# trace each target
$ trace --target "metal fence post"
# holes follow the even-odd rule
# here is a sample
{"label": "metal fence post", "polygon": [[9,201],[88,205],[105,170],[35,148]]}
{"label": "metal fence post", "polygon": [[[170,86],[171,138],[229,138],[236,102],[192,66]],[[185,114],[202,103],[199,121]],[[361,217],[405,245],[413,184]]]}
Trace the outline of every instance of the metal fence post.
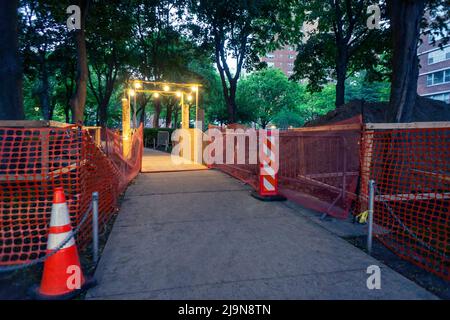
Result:
{"label": "metal fence post", "polygon": [[99,241],[98,236],[98,209],[99,193],[95,191],[92,195],[92,200],[93,204],[92,208],[93,208],[92,222],[93,236],[93,260],[95,264],[98,262]]}
{"label": "metal fence post", "polygon": [[369,193],[368,214],[368,227],[367,246],[367,250],[370,255],[372,252],[373,232],[373,220],[374,208],[375,188],[375,181],[370,179],[369,184]]}

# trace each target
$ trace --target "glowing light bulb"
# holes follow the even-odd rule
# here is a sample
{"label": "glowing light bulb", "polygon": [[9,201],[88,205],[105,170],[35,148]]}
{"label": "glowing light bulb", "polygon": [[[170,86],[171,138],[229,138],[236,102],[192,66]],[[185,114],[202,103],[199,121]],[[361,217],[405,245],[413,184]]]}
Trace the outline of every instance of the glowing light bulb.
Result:
{"label": "glowing light bulb", "polygon": [[129,89],[128,92],[130,97],[131,95],[131,97],[135,96],[135,91],[133,89]]}
{"label": "glowing light bulb", "polygon": [[179,99],[182,95],[183,94],[179,91],[178,92],[177,90],[176,95]]}
{"label": "glowing light bulb", "polygon": [[153,97],[155,98],[159,98],[160,94],[158,93],[154,93]]}
{"label": "glowing light bulb", "polygon": [[193,99],[192,95],[188,95],[187,99],[189,100],[187,101],[192,101]]}
{"label": "glowing light bulb", "polygon": [[167,85],[166,84],[163,88],[165,92],[166,92],[170,91],[170,87]]}
{"label": "glowing light bulb", "polygon": [[196,86],[194,86],[191,88],[192,92],[197,92],[198,91],[198,87]]}
{"label": "glowing light bulb", "polygon": [[135,89],[141,89],[142,87],[142,83],[138,82],[135,82],[134,85]]}

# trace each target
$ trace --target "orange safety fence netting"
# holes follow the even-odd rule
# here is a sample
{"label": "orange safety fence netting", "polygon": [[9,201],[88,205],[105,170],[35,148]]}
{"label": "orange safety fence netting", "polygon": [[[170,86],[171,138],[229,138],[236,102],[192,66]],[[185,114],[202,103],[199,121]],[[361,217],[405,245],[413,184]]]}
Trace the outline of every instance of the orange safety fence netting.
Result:
{"label": "orange safety fence netting", "polygon": [[[131,156],[127,159],[116,157],[121,160],[111,161],[112,155],[123,154],[121,149],[110,150],[108,155],[96,143],[87,130],[72,126],[62,128],[0,128],[0,265],[11,265],[27,263],[45,255],[49,220],[51,211],[53,193],[54,187],[63,187],[65,192],[73,227],[77,226],[89,206],[94,191],[99,192],[99,225],[103,228],[117,210],[117,199],[126,186],[140,171],[140,157],[142,153],[142,127],[133,134]],[[91,224],[89,218],[77,236],[78,245],[83,249],[87,246],[91,238]]]}
{"label": "orange safety fence netting", "polygon": [[374,234],[384,244],[403,258],[420,266],[450,281],[450,127],[444,128],[365,130],[363,138],[361,164],[361,173],[360,212],[367,210],[368,188],[368,181],[372,179],[376,182],[376,189],[374,207]]}
{"label": "orange safety fence netting", "polygon": [[[329,128],[303,128],[299,130],[279,131],[279,167],[278,176],[280,193],[291,200],[311,209],[325,213],[338,218],[346,218],[349,214],[354,201],[357,197],[356,192],[359,176],[359,162],[361,131],[361,117],[356,117],[344,124],[338,123]],[[234,140],[234,154],[235,160],[234,164],[227,163],[213,166],[247,183],[257,190],[259,186],[259,162],[255,164],[249,164],[249,139],[247,136],[245,148],[246,160],[245,164],[237,164],[238,140]],[[226,158],[226,141],[235,138],[236,134],[223,131],[224,149],[224,163]]]}
{"label": "orange safety fence netting", "polygon": [[[375,180],[377,188],[374,214],[375,236],[390,249],[403,258],[445,279],[450,280],[450,127],[445,124],[438,128],[366,130],[359,126],[356,118],[351,121],[330,126],[325,130],[320,127],[305,128],[280,132],[279,143],[279,186],[281,194],[305,207],[339,218],[347,218],[350,212],[355,215],[367,211],[368,203],[368,184],[371,179]],[[259,164],[248,164],[248,154],[246,164],[222,164],[213,166],[247,183],[258,191]],[[224,141],[233,138],[233,134],[223,132]],[[235,159],[238,148],[237,139],[234,143]],[[247,154],[250,149],[247,140],[244,150]],[[224,160],[226,159],[226,144],[224,144]]]}

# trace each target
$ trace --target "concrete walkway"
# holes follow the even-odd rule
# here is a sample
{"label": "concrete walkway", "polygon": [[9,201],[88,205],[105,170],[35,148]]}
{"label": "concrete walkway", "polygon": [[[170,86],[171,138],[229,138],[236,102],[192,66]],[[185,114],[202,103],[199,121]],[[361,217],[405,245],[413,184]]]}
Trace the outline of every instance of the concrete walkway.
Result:
{"label": "concrete walkway", "polygon": [[[207,170],[207,167],[198,164],[193,162],[178,164],[172,161],[170,153],[166,153],[152,149],[145,148],[144,151],[142,165],[142,172],[146,173],[167,172],[185,171],[200,170]],[[179,160],[178,163],[182,163]]]}
{"label": "concrete walkway", "polygon": [[[96,272],[99,285],[88,292],[87,299],[435,299],[433,295],[312,221],[288,203],[266,203],[257,201],[249,195],[250,189],[239,182],[217,171],[199,171],[176,173],[141,174],[128,191]],[[381,266],[381,290],[368,290],[366,284],[367,277],[366,270],[369,265]]]}

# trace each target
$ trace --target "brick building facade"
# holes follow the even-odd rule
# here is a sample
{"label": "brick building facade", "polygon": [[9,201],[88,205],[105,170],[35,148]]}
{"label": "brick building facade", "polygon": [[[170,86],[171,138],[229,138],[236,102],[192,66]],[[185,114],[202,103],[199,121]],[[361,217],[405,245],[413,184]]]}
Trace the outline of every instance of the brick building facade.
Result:
{"label": "brick building facade", "polygon": [[422,38],[422,42],[418,49],[418,55],[420,62],[420,66],[418,82],[418,95],[428,97],[437,100],[443,101],[450,104],[450,44],[445,45],[442,49],[438,47],[441,39],[437,41],[436,45],[432,45],[430,36],[424,35]]}
{"label": "brick building facade", "polygon": [[267,63],[268,67],[272,67],[277,68],[283,71],[285,75],[289,77],[293,74],[294,64],[297,54],[293,46],[286,46],[283,48],[269,53],[265,56],[260,59]]}

